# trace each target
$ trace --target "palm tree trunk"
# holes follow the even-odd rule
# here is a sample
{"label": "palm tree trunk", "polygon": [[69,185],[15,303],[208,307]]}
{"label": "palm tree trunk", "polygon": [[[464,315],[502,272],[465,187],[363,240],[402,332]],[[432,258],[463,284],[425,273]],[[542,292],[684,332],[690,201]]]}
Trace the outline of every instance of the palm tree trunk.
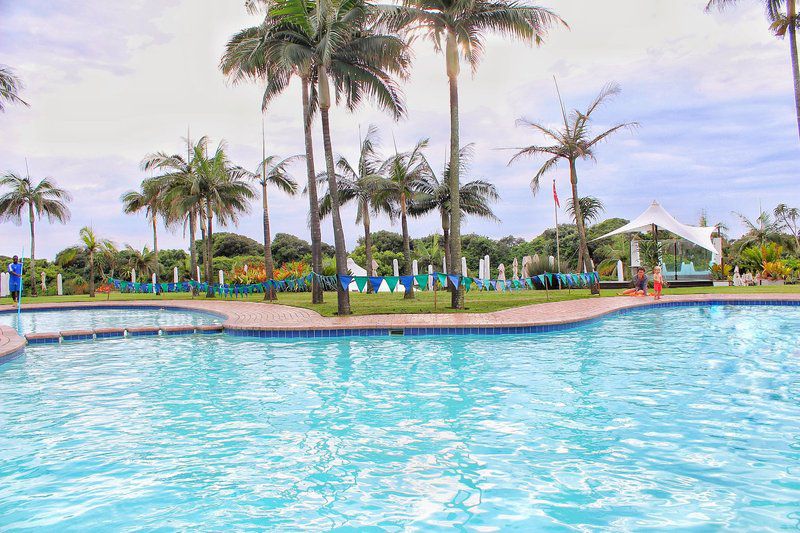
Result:
{"label": "palm tree trunk", "polygon": [[[190,245],[189,249],[190,253],[190,279],[195,279],[197,268],[197,259],[195,246],[196,232],[196,213],[194,209],[190,209],[189,214],[189,231]],[[198,283],[201,280],[197,279]]]}
{"label": "palm tree trunk", "polygon": [[213,298],[214,296],[214,292],[212,288],[213,282],[212,278],[213,276],[213,251],[212,247],[213,225],[212,221],[213,219],[213,214],[211,210],[211,204],[210,200],[207,200],[207,212],[206,217],[207,221],[206,244],[206,277],[208,281],[208,288],[206,296]]}
{"label": "palm tree trunk", "polygon": [[[408,275],[412,274],[411,267],[410,239],[408,230],[407,213],[407,199],[405,193],[401,193],[400,199],[401,215],[401,223],[403,243],[403,253],[405,264],[405,274]],[[413,287],[413,283],[412,283],[405,287],[404,299],[414,299]]]}
{"label": "palm tree trunk", "polygon": [[[372,250],[372,241],[370,227],[370,220],[369,209],[366,205],[362,207],[362,218],[364,229],[364,240],[366,260],[366,269],[368,277],[374,275],[372,268],[373,257]],[[371,283],[366,283],[367,293],[372,293],[373,291]]]}
{"label": "palm tree trunk", "polygon": [[[29,210],[30,231],[31,239],[31,263],[30,267],[31,275],[31,296],[37,296],[36,281],[35,249],[35,216],[33,202],[28,202]],[[19,297],[21,298],[22,294],[20,293]]]}
{"label": "palm tree trunk", "polygon": [[[263,226],[264,258],[266,279],[271,280],[274,276],[274,262],[271,250],[271,243],[270,224],[268,208],[268,198],[267,183],[262,169],[262,194]],[[275,290],[271,284],[264,294],[264,299],[277,300]]]}
{"label": "palm tree trunk", "polygon": [[[333,225],[337,275],[340,276],[347,275],[347,256],[346,245],[340,212],[338,188],[336,178],[330,132],[329,121],[330,94],[327,75],[323,67],[319,74],[319,96],[325,158]],[[337,278],[337,293],[338,315],[342,316],[351,314],[349,295],[349,288],[342,285],[341,280]]]}
{"label": "palm tree trunk", "polygon": [[206,242],[206,222],[204,216],[199,212],[199,224],[201,231],[201,247],[203,263],[203,271],[206,282],[211,283],[211,280],[208,276],[209,271],[207,266],[208,264],[208,260]]}
{"label": "palm tree trunk", "polygon": [[89,280],[89,296],[94,299],[95,296],[95,285],[94,281],[95,273],[94,257],[94,253],[90,251],[89,256],[89,267],[90,271]]}
{"label": "palm tree trunk", "polygon": [[[446,62],[449,85],[450,125],[450,154],[449,171],[450,193],[450,234],[449,238],[450,262],[446,265],[450,274],[459,274],[457,266],[460,262],[461,252],[461,237],[460,226],[461,222],[460,199],[459,170],[459,119],[458,86],[459,62],[458,49],[455,37],[452,33],[448,32],[446,44]],[[464,309],[464,291],[463,284],[460,284],[458,289],[451,287],[451,308],[456,309]]]}
{"label": "palm tree trunk", "polygon": [[443,242],[445,258],[445,264],[448,271],[451,269],[451,262],[449,244],[449,231],[450,227],[449,220],[449,215],[445,209],[442,209],[440,213],[441,215],[443,234]]}
{"label": "palm tree trunk", "polygon": [[787,5],[787,12],[789,20],[788,30],[789,34],[790,53],[794,87],[795,107],[796,117],[798,125],[798,132],[800,135],[800,68],[798,60],[798,55],[796,39],[796,30],[794,20],[796,16],[796,0],[788,0]]}
{"label": "palm tree trunk", "polygon": [[[577,188],[577,173],[574,159],[570,163],[570,179],[571,183],[576,223],[579,235],[579,248],[581,252],[583,265],[579,264],[579,271],[583,266],[583,271],[587,272],[591,272],[590,256],[587,243],[586,234]],[[592,284],[591,291],[592,294],[600,294],[596,284]]]}
{"label": "palm tree trunk", "polygon": [[[312,259],[312,271],[317,275],[322,275],[321,226],[313,151],[313,144],[311,126],[312,120],[310,102],[310,82],[308,77],[301,77],[305,151],[305,157],[307,169],[307,188],[309,200],[309,220],[311,237]],[[316,276],[312,276],[312,304],[322,304],[324,300],[323,289]]]}
{"label": "palm tree trunk", "polygon": [[155,266],[155,270],[157,282],[160,276],[160,268],[158,248],[157,231],[157,217],[154,215],[152,219],[153,233],[154,250]]}

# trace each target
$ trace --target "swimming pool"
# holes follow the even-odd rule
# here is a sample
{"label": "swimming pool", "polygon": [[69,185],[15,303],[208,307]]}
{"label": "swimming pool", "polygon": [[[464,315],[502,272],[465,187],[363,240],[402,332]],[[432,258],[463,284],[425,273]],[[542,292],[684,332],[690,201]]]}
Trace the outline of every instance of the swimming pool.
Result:
{"label": "swimming pool", "polygon": [[24,355],[0,366],[0,523],[10,528],[91,529],[145,528],[322,530],[335,528],[494,529],[711,529],[796,528],[800,522],[800,350],[797,339],[800,311],[797,307],[707,306],[644,310],[610,318],[576,329],[536,335],[351,338],[291,340],[244,339],[227,336],[110,340],[28,347]]}
{"label": "swimming pool", "polygon": [[[154,307],[127,307],[123,308],[102,307],[93,309],[25,310],[21,313],[22,331],[27,333],[57,332],[67,330],[80,330],[100,328],[146,326],[208,325],[221,323],[222,319],[218,316],[202,312]],[[0,323],[18,329],[17,313],[0,312]]]}

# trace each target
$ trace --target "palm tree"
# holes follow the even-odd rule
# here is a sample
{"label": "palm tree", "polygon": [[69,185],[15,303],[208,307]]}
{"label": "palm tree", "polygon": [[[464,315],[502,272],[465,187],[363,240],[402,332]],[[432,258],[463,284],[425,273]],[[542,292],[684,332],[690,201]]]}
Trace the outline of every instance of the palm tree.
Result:
{"label": "palm tree", "polygon": [[91,227],[83,227],[80,231],[79,236],[81,243],[79,247],[82,251],[88,255],[89,261],[89,297],[95,297],[95,255],[114,246],[109,240],[98,238]]}
{"label": "palm tree", "polygon": [[795,250],[800,252],[800,209],[794,207],[790,207],[783,203],[780,203],[774,210],[773,214],[780,222],[782,227],[789,231],[793,236],[795,243]]}
{"label": "palm tree", "polygon": [[4,65],[0,65],[0,112],[5,112],[5,102],[30,106],[19,95],[24,86],[20,79],[16,76],[10,68]]}
{"label": "palm tree", "polygon": [[[798,124],[798,131],[800,135],[800,65],[798,58],[796,32],[798,17],[796,0],[761,0],[764,5],[773,32],[779,37],[784,37],[788,32],[789,36],[789,45],[794,91],[796,120]],[[736,0],[708,0],[705,11],[709,11],[715,7],[721,9],[738,1]],[[786,13],[781,13],[780,9],[785,1],[786,5]]]}
{"label": "palm tree", "polygon": [[164,173],[154,179],[159,182],[154,188],[163,191],[162,204],[165,225],[170,228],[178,224],[182,224],[189,229],[190,279],[196,275],[198,261],[195,247],[196,233],[198,222],[203,226],[204,220],[202,216],[203,210],[196,205],[185,205],[182,201],[185,196],[190,194],[188,189],[194,178],[193,155],[205,152],[208,140],[204,135],[193,144],[187,136],[187,154],[185,158],[179,154],[169,155],[164,152],[157,152],[147,155],[142,162],[142,167],[146,172],[159,171]]}
{"label": "palm tree", "polygon": [[[604,87],[584,112],[575,109],[569,116],[563,111],[564,130],[554,130],[542,124],[521,119],[517,123],[527,126],[544,135],[551,144],[543,145],[532,145],[521,149],[509,160],[509,165],[521,157],[545,155],[547,159],[531,180],[531,189],[535,195],[538,191],[541,177],[549,171],[555,168],[560,161],[566,161],[569,166],[575,219],[579,235],[579,253],[581,253],[583,271],[589,271],[591,268],[584,221],[580,208],[579,196],[577,187],[578,179],[576,163],[580,159],[595,159],[595,149],[596,145],[620,129],[636,127],[637,123],[620,123],[615,125],[596,136],[592,136],[590,129],[591,116],[606,100],[620,93],[620,88],[615,84],[610,84]],[[593,286],[592,293],[597,294],[597,288]]]}
{"label": "palm tree", "polygon": [[[599,217],[604,210],[604,204],[598,198],[590,196],[578,198],[579,209],[584,227],[599,219]],[[576,211],[574,203],[574,198],[569,198],[567,204],[567,213],[576,221]],[[578,254],[578,265],[580,266],[583,262],[583,251],[579,247]]]}
{"label": "palm tree", "polygon": [[[268,201],[268,185],[273,185],[289,195],[296,195],[298,190],[298,184],[289,174],[287,168],[293,162],[303,157],[298,155],[285,158],[273,155],[263,157],[258,169],[252,176],[262,187],[262,206],[264,257],[266,279],[272,279],[274,275],[274,262],[271,250],[271,240]],[[275,288],[270,286],[270,290],[265,292],[264,299],[276,300]]]}
{"label": "palm tree", "polygon": [[227,155],[225,142],[221,141],[213,155],[209,157],[202,149],[195,156],[195,175],[187,194],[182,201],[184,206],[199,205],[203,206],[206,224],[206,250],[205,265],[206,279],[209,283],[208,297],[214,296],[211,288],[213,257],[213,220],[216,215],[219,224],[237,223],[239,214],[249,211],[249,201],[256,196],[247,180],[250,173],[244,169],[231,163]]}
{"label": "palm tree", "polygon": [[[406,0],[402,6],[383,6],[383,19],[390,29],[415,32],[420,31],[432,42],[436,52],[444,52],[446,70],[449,86],[450,128],[450,161],[458,161],[460,146],[458,89],[458,78],[460,70],[460,54],[475,73],[485,45],[486,34],[492,32],[529,43],[540,44],[547,30],[553,25],[563,22],[556,14],[544,8],[524,5],[511,0],[473,0],[468,2],[453,0]],[[460,165],[456,163],[450,175],[450,188],[453,192],[450,204],[450,258],[461,258],[461,220],[459,172]],[[454,290],[451,297],[453,308],[463,308],[464,292]],[[458,265],[450,264],[450,273],[457,274],[459,269]]]}
{"label": "palm tree", "polygon": [[737,242],[740,249],[753,244],[763,246],[770,241],[776,242],[780,237],[781,225],[771,217],[768,212],[762,211],[756,219],[752,221],[744,215],[738,212],[733,212],[748,230]]}
{"label": "palm tree", "polygon": [[[152,223],[153,237],[153,251],[156,262],[156,275],[159,275],[157,226],[159,216],[168,217],[168,207],[164,200],[165,193],[164,182],[158,178],[149,178],[143,180],[138,191],[134,190],[127,191],[121,195],[124,213],[132,214],[144,211],[147,219]],[[153,165],[149,156],[143,160],[141,166],[144,171]]]}
{"label": "palm tree", "polygon": [[11,220],[18,224],[22,222],[23,211],[27,208],[30,227],[31,243],[31,260],[30,264],[31,280],[31,294],[36,297],[35,238],[35,217],[47,216],[49,222],[57,221],[65,224],[70,219],[70,212],[66,204],[73,198],[66,190],[59,188],[51,178],[47,177],[35,184],[31,180],[29,176],[23,177],[9,171],[0,180],[0,189],[7,188],[11,189],[0,197],[0,220]]}
{"label": "palm tree", "polygon": [[[419,186],[418,192],[409,208],[409,214],[415,217],[424,215],[432,211],[438,211],[441,219],[445,260],[448,271],[457,270],[457,267],[451,267],[451,260],[449,244],[451,223],[450,218],[450,167],[449,163],[445,165],[440,180],[433,171],[424,174],[423,181]],[[461,185],[459,193],[461,216],[462,220],[467,215],[472,215],[494,220],[498,220],[488,204],[499,199],[499,195],[495,186],[485,180],[473,180]],[[473,145],[469,144],[461,148],[459,154],[460,176],[467,176],[474,153]]]}
{"label": "palm tree", "polygon": [[[311,125],[313,116],[317,108],[316,91],[312,94],[311,88],[314,84],[315,68],[311,58],[299,56],[291,52],[299,48],[294,45],[294,33],[291,25],[286,24],[280,17],[272,17],[267,11],[264,21],[259,25],[247,28],[234,35],[228,42],[220,64],[222,71],[235,83],[246,81],[265,81],[265,89],[262,101],[262,111],[266,111],[269,104],[288,87],[292,78],[296,77],[300,80],[307,180],[306,190],[309,200],[309,220],[312,254],[312,271],[322,273],[322,245],[321,228]],[[315,277],[312,281],[312,304],[322,304],[324,299],[321,285]],[[256,13],[260,7],[270,8],[271,1],[251,0],[248,5],[250,11]]]}
{"label": "palm tree", "polygon": [[[394,218],[395,210],[391,201],[387,198],[380,196],[380,170],[381,162],[377,152],[379,142],[378,131],[376,125],[370,125],[366,135],[360,143],[359,160],[355,167],[344,157],[340,156],[337,161],[338,174],[337,181],[340,205],[344,205],[352,201],[357,201],[356,223],[363,223],[366,260],[366,268],[368,275],[373,276],[372,266],[373,262],[371,229],[370,231],[371,214],[377,215],[383,213],[389,215],[390,219]],[[323,217],[330,213],[332,203],[329,191],[321,199],[320,212]],[[326,175],[320,177],[321,182],[328,179]],[[373,289],[368,285],[368,292]]]}
{"label": "palm tree", "polygon": [[128,254],[128,267],[143,275],[147,279],[156,269],[157,263],[154,252],[153,252],[146,246],[140,251],[126,244],[126,250]]}
{"label": "palm tree", "polygon": [[[408,223],[409,208],[424,184],[430,182],[431,169],[422,151],[428,146],[428,139],[422,139],[408,152],[398,153],[386,159],[380,169],[381,177],[375,180],[379,190],[376,196],[380,202],[390,202],[396,206],[400,214],[403,243],[403,251],[405,266],[405,275],[412,275],[412,264]],[[414,298],[413,284],[407,284],[405,294],[405,298],[409,299]]]}
{"label": "palm tree", "polygon": [[[100,254],[101,277],[104,279],[109,277],[114,279],[116,271],[119,266],[120,258],[120,250],[111,240],[103,240],[101,244],[99,252]],[[105,267],[108,267],[108,274],[106,275]]]}

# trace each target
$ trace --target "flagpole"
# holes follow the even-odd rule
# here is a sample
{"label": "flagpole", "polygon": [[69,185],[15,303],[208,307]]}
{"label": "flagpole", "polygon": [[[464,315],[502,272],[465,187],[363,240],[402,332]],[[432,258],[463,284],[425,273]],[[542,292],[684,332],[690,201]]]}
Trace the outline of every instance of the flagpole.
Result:
{"label": "flagpole", "polygon": [[[557,271],[560,275],[560,244],[558,222],[557,212],[558,210],[558,201],[556,193],[555,183],[555,179],[553,179],[553,186],[554,208],[554,212],[555,226],[556,236],[557,258]],[[559,282],[560,285],[560,279]]]}

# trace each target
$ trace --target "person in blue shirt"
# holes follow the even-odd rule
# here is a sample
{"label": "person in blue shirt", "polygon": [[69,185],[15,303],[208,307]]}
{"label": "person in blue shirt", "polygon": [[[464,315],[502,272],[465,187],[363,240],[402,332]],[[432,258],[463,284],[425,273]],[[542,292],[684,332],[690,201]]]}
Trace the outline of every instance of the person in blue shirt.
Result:
{"label": "person in blue shirt", "polygon": [[22,265],[19,261],[18,256],[14,255],[11,262],[8,266],[8,271],[10,276],[9,281],[9,288],[13,301],[17,302],[20,296],[20,292],[22,283]]}
{"label": "person in blue shirt", "polygon": [[618,295],[633,296],[647,296],[648,279],[644,268],[639,267],[633,281],[634,286],[618,294]]}

